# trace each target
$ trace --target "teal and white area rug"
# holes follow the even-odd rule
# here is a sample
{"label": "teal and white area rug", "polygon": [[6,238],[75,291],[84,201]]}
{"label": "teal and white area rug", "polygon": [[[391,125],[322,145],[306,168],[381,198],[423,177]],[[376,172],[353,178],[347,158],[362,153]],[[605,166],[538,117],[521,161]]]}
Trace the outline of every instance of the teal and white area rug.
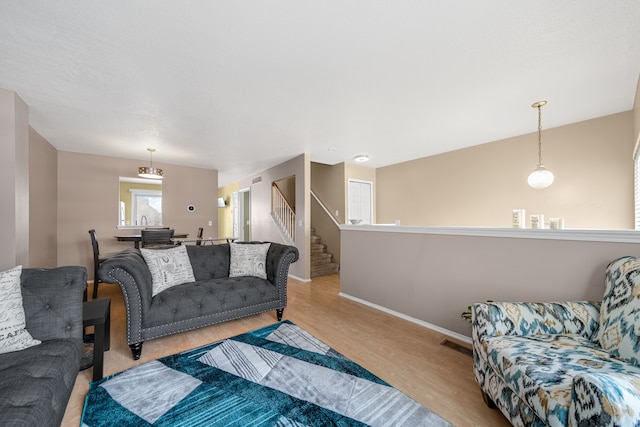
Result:
{"label": "teal and white area rug", "polygon": [[149,362],[92,383],[86,398],[81,425],[89,427],[104,426],[293,426],[452,426],[448,422],[355,363],[349,360],[291,322],[285,321],[195,349]]}

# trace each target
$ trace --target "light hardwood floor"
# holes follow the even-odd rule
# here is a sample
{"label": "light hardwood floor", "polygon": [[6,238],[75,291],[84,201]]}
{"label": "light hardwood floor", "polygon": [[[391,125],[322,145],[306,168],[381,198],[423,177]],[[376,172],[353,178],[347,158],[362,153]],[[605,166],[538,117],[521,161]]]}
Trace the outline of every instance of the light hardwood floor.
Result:
{"label": "light hardwood floor", "polygon": [[[288,305],[284,312],[284,318],[290,320],[338,351],[457,426],[506,426],[510,425],[497,409],[490,409],[484,404],[478,387],[473,378],[471,357],[440,344],[447,336],[339,296],[339,273],[315,278],[307,284],[290,278],[288,286]],[[154,359],[179,352],[275,323],[275,311],[145,342],[140,361],[133,360],[126,342],[125,329],[125,310],[119,287],[113,284],[101,284],[99,298],[111,298],[111,350],[105,353],[104,375],[110,375]],[[62,426],[78,426],[92,373],[92,368],[79,373],[63,421]]]}

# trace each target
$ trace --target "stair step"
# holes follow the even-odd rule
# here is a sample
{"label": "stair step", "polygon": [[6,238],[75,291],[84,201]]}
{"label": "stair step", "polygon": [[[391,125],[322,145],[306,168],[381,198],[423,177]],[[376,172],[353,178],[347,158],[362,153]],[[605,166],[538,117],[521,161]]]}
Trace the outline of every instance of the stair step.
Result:
{"label": "stair step", "polygon": [[321,243],[321,237],[316,235],[311,235],[310,238],[311,243]]}
{"label": "stair step", "polygon": [[319,265],[329,263],[332,261],[333,255],[330,253],[325,252],[323,253],[312,253],[310,258],[310,262],[312,266],[315,265]]}
{"label": "stair step", "polygon": [[326,245],[324,244],[316,243],[312,243],[311,246],[311,252],[312,254],[317,253],[321,253],[325,252],[326,248]]}
{"label": "stair step", "polygon": [[315,277],[329,274],[338,273],[339,271],[339,263],[324,263],[326,264],[314,265],[311,266],[311,277]]}

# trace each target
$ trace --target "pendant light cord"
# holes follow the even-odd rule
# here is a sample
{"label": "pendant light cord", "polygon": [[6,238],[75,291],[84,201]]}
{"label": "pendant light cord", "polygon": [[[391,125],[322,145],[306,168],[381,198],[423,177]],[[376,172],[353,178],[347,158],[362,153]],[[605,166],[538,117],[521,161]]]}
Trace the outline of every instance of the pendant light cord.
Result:
{"label": "pendant light cord", "polygon": [[542,129],[541,122],[541,108],[542,104],[537,106],[538,112],[538,149],[539,165],[542,165],[542,154],[541,133]]}

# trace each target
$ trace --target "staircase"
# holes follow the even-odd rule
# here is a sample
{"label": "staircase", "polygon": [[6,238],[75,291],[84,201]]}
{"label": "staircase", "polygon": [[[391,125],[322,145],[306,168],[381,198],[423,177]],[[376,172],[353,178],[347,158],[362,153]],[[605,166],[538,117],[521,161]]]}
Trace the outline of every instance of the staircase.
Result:
{"label": "staircase", "polygon": [[310,276],[314,277],[331,274],[339,272],[339,264],[331,261],[333,261],[333,254],[326,252],[326,245],[321,242],[321,238],[315,234],[315,229],[311,228],[311,272]]}

